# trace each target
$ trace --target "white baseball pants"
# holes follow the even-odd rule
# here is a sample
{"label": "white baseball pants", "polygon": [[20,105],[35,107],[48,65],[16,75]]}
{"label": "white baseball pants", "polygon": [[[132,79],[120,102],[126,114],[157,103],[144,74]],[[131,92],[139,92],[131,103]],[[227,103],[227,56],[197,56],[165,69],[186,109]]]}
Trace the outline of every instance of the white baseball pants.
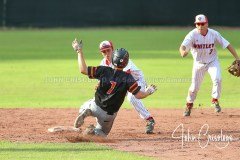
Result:
{"label": "white baseball pants", "polygon": [[207,72],[209,73],[213,84],[212,91],[212,98],[219,99],[220,97],[222,87],[221,84],[221,72],[220,65],[218,59],[215,59],[214,61],[207,64],[200,63],[198,62],[194,62],[193,66],[192,75],[192,82],[188,92],[187,101],[189,103],[193,103],[196,98],[197,94],[199,90],[205,74]]}
{"label": "white baseball pants", "polygon": [[[127,98],[130,103],[138,113],[142,119],[146,119],[145,120],[149,118],[150,117],[151,117],[150,113],[149,112],[145,107],[144,104],[141,99],[137,99],[132,93],[128,92],[127,94]],[[141,86],[141,90],[144,91],[147,86],[147,85],[144,79],[140,79],[137,81],[139,86]]]}

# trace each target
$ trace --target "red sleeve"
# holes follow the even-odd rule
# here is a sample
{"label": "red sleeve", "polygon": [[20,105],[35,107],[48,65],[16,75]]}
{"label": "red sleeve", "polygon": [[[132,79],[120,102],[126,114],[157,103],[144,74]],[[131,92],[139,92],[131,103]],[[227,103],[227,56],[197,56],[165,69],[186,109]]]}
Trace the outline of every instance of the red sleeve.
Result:
{"label": "red sleeve", "polygon": [[142,86],[138,86],[138,84],[132,76],[133,75],[129,75],[128,84],[129,88],[128,91],[134,95],[138,93],[140,91],[141,87]]}
{"label": "red sleeve", "polygon": [[96,75],[98,67],[94,67],[90,66],[88,68],[88,74],[89,78],[94,79],[98,77],[96,77],[97,73]]}

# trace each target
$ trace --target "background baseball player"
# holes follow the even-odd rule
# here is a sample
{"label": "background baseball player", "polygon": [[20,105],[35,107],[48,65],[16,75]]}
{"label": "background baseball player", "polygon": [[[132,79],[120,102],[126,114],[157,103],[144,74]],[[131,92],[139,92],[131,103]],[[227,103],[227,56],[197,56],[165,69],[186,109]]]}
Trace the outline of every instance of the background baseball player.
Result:
{"label": "background baseball player", "polygon": [[221,112],[221,108],[218,100],[220,97],[222,87],[221,84],[221,75],[220,66],[217,55],[216,44],[220,44],[223,49],[227,48],[235,58],[236,60],[240,60],[235,50],[232,46],[227,40],[222,37],[220,33],[212,29],[208,28],[208,20],[206,16],[202,14],[195,16],[195,22],[196,28],[189,32],[183,41],[181,45],[179,50],[182,57],[186,57],[190,49],[194,60],[192,72],[192,82],[188,93],[187,100],[186,109],[183,116],[190,116],[194,101],[195,100],[201,84],[203,80],[205,74],[207,71],[210,75],[213,84],[212,91],[212,105],[215,109],[216,112]]}
{"label": "background baseball player", "polygon": [[[147,122],[146,128],[145,132],[148,134],[153,132],[155,122],[153,118],[147,109],[146,109],[142,100],[136,98],[132,93],[128,92],[127,97],[128,100],[138,113],[143,120],[144,118]],[[114,67],[111,62],[111,56],[113,52],[114,48],[112,42],[110,41],[104,40],[106,41],[102,41],[99,46],[99,49],[103,56],[104,57],[100,64],[102,66],[108,66],[113,68]],[[146,88],[147,84],[144,78],[143,72],[130,60],[127,66],[122,70],[129,73],[131,73],[134,78],[138,83],[139,86],[141,86],[141,90],[143,90]]]}
{"label": "background baseball player", "polygon": [[91,78],[97,79],[101,82],[95,93],[95,98],[90,100],[86,102],[82,105],[78,116],[75,121],[74,126],[77,128],[81,126],[84,122],[84,120],[87,116],[91,116],[96,117],[97,123],[96,127],[92,128],[92,132],[93,134],[105,137],[109,134],[118,111],[124,101],[127,91],[132,93],[136,98],[144,98],[148,96],[156,91],[156,87],[153,85],[149,86],[145,91],[140,91],[141,88],[131,74],[122,71],[124,67],[128,64],[129,58],[129,53],[123,48],[115,50],[112,56],[112,60],[114,68],[103,66],[91,67],[87,67],[85,60],[83,56],[82,47],[82,42],[83,41],[79,42],[75,39],[72,44],[73,48],[78,54],[78,58],[79,68],[81,73],[87,75]]}

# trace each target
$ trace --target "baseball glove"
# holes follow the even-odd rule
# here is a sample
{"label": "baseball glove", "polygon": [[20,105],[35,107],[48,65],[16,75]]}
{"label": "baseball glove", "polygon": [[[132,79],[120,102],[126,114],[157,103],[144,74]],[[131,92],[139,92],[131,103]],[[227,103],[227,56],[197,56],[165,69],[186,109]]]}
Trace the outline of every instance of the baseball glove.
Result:
{"label": "baseball glove", "polygon": [[235,60],[231,65],[230,67],[229,65],[228,72],[234,76],[239,77],[240,77],[240,60]]}

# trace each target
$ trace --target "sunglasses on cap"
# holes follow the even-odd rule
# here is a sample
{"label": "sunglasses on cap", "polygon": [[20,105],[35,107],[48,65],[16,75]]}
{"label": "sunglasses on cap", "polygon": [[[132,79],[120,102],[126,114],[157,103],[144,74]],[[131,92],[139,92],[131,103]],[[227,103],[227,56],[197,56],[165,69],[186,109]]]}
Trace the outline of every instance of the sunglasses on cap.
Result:
{"label": "sunglasses on cap", "polygon": [[197,26],[203,26],[207,23],[196,23]]}

